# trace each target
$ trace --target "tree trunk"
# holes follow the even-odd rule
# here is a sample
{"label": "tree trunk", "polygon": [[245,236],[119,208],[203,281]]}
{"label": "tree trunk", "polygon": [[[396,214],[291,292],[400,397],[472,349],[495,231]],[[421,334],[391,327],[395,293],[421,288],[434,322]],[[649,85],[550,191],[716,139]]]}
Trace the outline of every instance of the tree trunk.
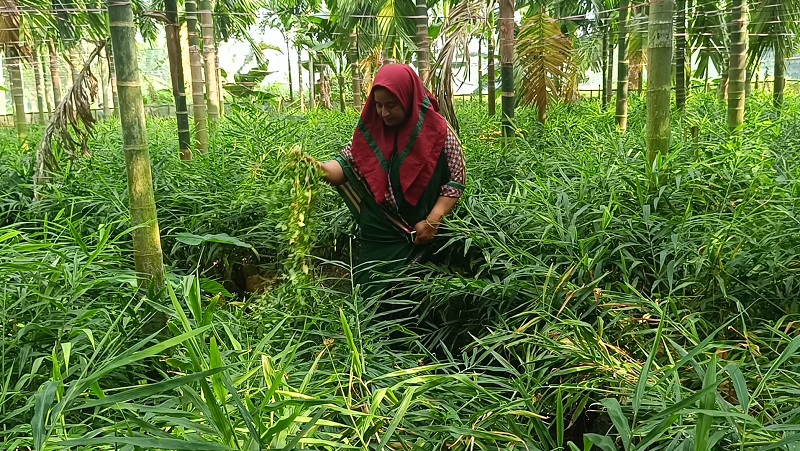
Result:
{"label": "tree trunk", "polygon": [[745,93],[747,46],[747,0],[733,0],[731,4],[732,8],[731,25],[731,35],[730,57],[728,75],[728,129],[733,131],[744,122],[745,102]]}
{"label": "tree trunk", "polygon": [[82,69],[83,64],[79,49],[79,44],[75,43],[69,50],[69,59],[71,71],[71,76],[72,84],[74,84],[78,76]]}
{"label": "tree trunk", "polygon": [[478,43],[478,60],[477,64],[478,80],[478,94],[479,104],[482,104],[483,98],[482,99],[483,85],[482,78],[483,74],[482,63],[482,38],[479,38]]}
{"label": "tree trunk", "polygon": [[362,108],[362,98],[361,87],[362,81],[358,63],[358,39],[357,32],[354,31],[351,35],[351,39],[349,53],[349,58],[351,66],[352,78],[353,100],[353,106],[356,111],[361,112]]}
{"label": "tree trunk", "polygon": [[36,87],[37,103],[39,124],[45,124],[45,96],[40,63],[39,58],[38,49],[35,45],[32,50],[33,60],[34,79]]}
{"label": "tree trunk", "polygon": [[182,160],[192,160],[191,145],[191,136],[189,124],[189,119],[182,62],[182,55],[180,37],[180,26],[178,20],[177,0],[165,0],[165,11],[167,20],[166,31],[167,50],[170,68],[172,88],[175,104],[180,156]]}
{"label": "tree trunk", "polygon": [[288,32],[287,32],[285,41],[287,50],[286,57],[287,55],[287,71],[288,77],[289,97],[290,103],[294,103],[294,91],[292,74],[291,67],[291,48],[290,41],[288,37]]}
{"label": "tree trunk", "polygon": [[303,78],[301,56],[302,52],[298,45],[297,50],[297,55],[298,77],[298,89],[300,104],[300,108],[301,112],[305,112],[305,96]]}
{"label": "tree trunk", "polygon": [[617,90],[616,109],[615,113],[616,123],[619,128],[623,132],[627,130],[628,114],[628,82],[629,62],[627,52],[627,42],[628,26],[630,14],[629,0],[620,0],[619,17],[618,58]]}
{"label": "tree trunk", "polygon": [[774,71],[773,98],[773,103],[776,108],[780,108],[783,104],[784,98],[786,67],[786,62],[782,43],[778,43],[775,48]]}
{"label": "tree trunk", "polygon": [[103,108],[103,116],[107,121],[110,116],[110,110],[108,90],[109,88],[109,74],[113,71],[112,67],[108,66],[106,57],[105,61],[101,60],[99,61],[100,65],[100,70]]}
{"label": "tree trunk", "polygon": [[7,104],[6,91],[3,89],[6,89],[5,78],[5,71],[6,64],[4,60],[6,58],[0,58],[0,89],[0,107],[0,115],[7,115]]}
{"label": "tree trunk", "polygon": [[677,0],[676,5],[677,10],[676,21],[675,52],[676,50],[675,65],[676,106],[678,110],[683,110],[685,106],[687,93],[686,86],[686,29],[686,0]]}
{"label": "tree trunk", "polygon": [[314,60],[313,53],[309,48],[308,55],[309,81],[309,95],[310,93],[309,102],[309,108],[313,110],[316,106],[315,91],[315,81]]}
{"label": "tree trunk", "polygon": [[320,100],[324,108],[328,110],[332,110],[332,84],[331,79],[327,77],[323,68],[320,72]]}
{"label": "tree trunk", "polygon": [[345,79],[344,75],[345,67],[345,62],[342,56],[340,54],[339,59],[339,72],[337,76],[338,80],[340,109],[343,113],[346,109],[345,84]]}
{"label": "tree trunk", "polygon": [[720,100],[724,101],[728,101],[728,92],[729,88],[728,83],[728,72],[726,68],[720,75],[720,82],[718,94]]}
{"label": "tree trunk", "polygon": [[640,96],[643,91],[644,68],[644,63],[639,65],[640,70],[639,75],[637,81],[637,92]]}
{"label": "tree trunk", "polygon": [[197,150],[201,153],[207,153],[209,145],[208,141],[207,118],[207,113],[204,92],[203,69],[200,52],[199,43],[199,38],[197,34],[197,20],[198,16],[195,0],[185,0],[185,8],[189,46],[192,86],[193,112],[195,127],[195,138]]}
{"label": "tree trunk", "polygon": [[220,118],[224,116],[225,112],[224,103],[224,97],[223,80],[221,72],[219,61],[219,53],[218,49],[215,53],[215,68],[216,78],[218,85],[218,98],[219,112]]}
{"label": "tree trunk", "polygon": [[314,71],[315,75],[314,84],[314,90],[317,96],[314,103],[318,105],[323,103],[322,100],[325,94],[322,92],[323,76],[319,68],[315,63]]}
{"label": "tree trunk", "polygon": [[[614,47],[610,31],[609,32],[609,45],[607,57],[606,62],[607,60],[606,77],[605,81],[606,89],[606,96],[605,100],[606,108],[610,107],[612,101],[613,91],[613,77],[614,55]],[[609,21],[608,27],[611,28],[611,24]]]}
{"label": "tree trunk", "polygon": [[427,4],[426,0],[416,0],[417,15],[416,26],[416,38],[418,66],[418,73],[425,86],[428,86],[430,82],[430,59],[428,21]]}
{"label": "tree trunk", "polygon": [[115,66],[114,57],[113,44],[109,43],[111,44],[106,46],[107,61],[109,69],[110,75],[110,80],[113,105],[114,108],[113,115],[117,117],[119,110],[119,97],[116,71],[114,70]]}
{"label": "tree trunk", "polygon": [[216,64],[215,66],[216,55],[213,20],[210,0],[199,0],[201,28],[202,32],[202,46],[205,74],[207,109],[208,118],[211,123],[215,123],[219,121],[220,114],[219,101],[219,83],[217,79]]}
{"label": "tree trunk", "polygon": [[609,33],[606,26],[604,26],[605,30],[602,36],[602,58],[601,67],[602,65],[601,74],[602,81],[601,90],[601,108],[605,111],[608,107],[608,98],[607,93],[611,86],[607,83],[608,77],[608,69],[610,66],[608,59],[609,51]]}
{"label": "tree trunk", "polygon": [[53,102],[56,107],[60,104],[61,98],[61,80],[60,69],[58,61],[58,56],[53,39],[48,41],[49,55],[49,61],[53,95]]}
{"label": "tree trunk", "polygon": [[52,85],[49,81],[50,74],[47,69],[48,65],[45,61],[45,58],[41,57],[39,61],[39,65],[42,75],[42,82],[44,87],[44,91],[46,111],[50,112],[54,111],[52,102],[53,100],[52,89]]}
{"label": "tree trunk", "polygon": [[648,37],[648,80],[646,104],[647,117],[646,132],[646,140],[648,168],[651,167],[658,153],[665,155],[669,152],[670,140],[670,98],[672,73],[673,27],[673,15],[674,5],[673,0],[653,0],[650,6]]}
{"label": "tree trunk", "polygon": [[118,107],[121,124],[123,148],[125,156],[130,208],[133,230],[133,243],[135,268],[140,277],[139,282],[141,288],[146,288],[151,285],[157,290],[164,286],[164,273],[162,252],[154,198],[150,159],[147,142],[146,126],[141,86],[137,61],[136,34],[131,3],[108,0],[108,7],[111,38],[116,54],[114,70],[118,74],[120,103]]}
{"label": "tree trunk", "polygon": [[514,20],[515,4],[514,0],[500,0],[500,47],[501,69],[502,92],[503,134],[504,138],[512,138],[514,135],[513,123],[515,102],[514,83],[514,39],[515,25]]}
{"label": "tree trunk", "polygon": [[749,97],[752,92],[752,83],[753,75],[754,75],[752,71],[748,69],[747,71],[746,69],[745,84],[745,97]]}
{"label": "tree trunk", "polygon": [[[494,116],[496,113],[496,77],[495,60],[494,41],[495,37],[494,32],[494,27],[491,25],[487,45],[487,81],[488,89],[487,93],[488,111],[489,116]],[[493,12],[490,16],[490,24],[493,24]]]}
{"label": "tree trunk", "polygon": [[15,123],[20,143],[25,141],[28,135],[28,125],[24,102],[24,92],[21,61],[17,48],[13,45],[6,46],[7,65],[11,87],[12,103],[14,111]]}

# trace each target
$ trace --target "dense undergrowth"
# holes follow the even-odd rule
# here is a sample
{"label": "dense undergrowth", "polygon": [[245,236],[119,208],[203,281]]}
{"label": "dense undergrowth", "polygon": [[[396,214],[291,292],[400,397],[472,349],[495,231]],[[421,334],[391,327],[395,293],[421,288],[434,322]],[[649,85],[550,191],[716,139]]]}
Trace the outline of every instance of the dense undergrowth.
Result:
{"label": "dense undergrowth", "polygon": [[[632,98],[630,132],[621,138],[613,127],[613,112],[601,113],[594,102],[555,106],[545,127],[535,122],[535,110],[518,112],[519,140],[511,147],[500,146],[498,119],[488,117],[479,103],[460,103],[458,111],[468,167],[468,191],[442,237],[446,245],[434,263],[395,274],[394,315],[376,314],[375,301],[363,300],[350,284],[351,229],[347,212],[332,190],[310,182],[314,202],[300,241],[313,249],[310,277],[291,283],[282,276],[295,251],[290,247],[294,169],[285,163],[294,144],[318,158],[334,155],[350,138],[356,115],[332,112],[286,115],[250,110],[230,113],[215,132],[212,152],[187,163],[178,159],[173,121],[152,119],[148,124],[157,205],[171,287],[166,294],[137,294],[132,267],[124,170],[118,122],[100,123],[89,156],[64,162],[63,173],[40,201],[32,200],[32,154],[19,150],[10,130],[0,130],[0,328],[0,443],[3,449],[489,449],[665,449],[799,449],[800,314],[800,99],[791,99],[780,116],[765,97],[749,99],[747,124],[736,138],[726,134],[724,110],[715,98],[694,97],[684,116],[674,116],[672,153],[648,169],[643,160],[644,104]],[[169,318],[166,330],[151,335],[156,310]]]}

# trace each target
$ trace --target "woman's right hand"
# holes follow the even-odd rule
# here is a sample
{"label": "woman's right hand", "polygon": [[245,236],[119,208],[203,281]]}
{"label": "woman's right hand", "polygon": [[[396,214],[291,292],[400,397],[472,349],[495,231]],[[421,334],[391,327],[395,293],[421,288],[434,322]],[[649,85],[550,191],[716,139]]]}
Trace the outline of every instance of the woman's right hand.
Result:
{"label": "woman's right hand", "polygon": [[321,167],[322,166],[313,156],[307,155],[303,155],[302,160],[303,161],[310,164],[315,164]]}
{"label": "woman's right hand", "polygon": [[339,186],[347,182],[346,177],[342,168],[338,161],[334,160],[332,160],[322,163],[318,163],[320,168],[325,174],[324,179],[327,183],[333,186]]}

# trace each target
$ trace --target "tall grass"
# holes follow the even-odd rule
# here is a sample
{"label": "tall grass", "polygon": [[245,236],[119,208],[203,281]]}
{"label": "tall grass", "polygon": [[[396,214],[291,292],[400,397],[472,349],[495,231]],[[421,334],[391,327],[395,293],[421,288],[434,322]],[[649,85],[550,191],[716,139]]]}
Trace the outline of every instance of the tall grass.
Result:
{"label": "tall grass", "polygon": [[32,162],[3,129],[0,150],[0,328],[0,441],[5,449],[580,449],[623,450],[680,449],[797,449],[800,406],[797,401],[800,247],[799,99],[788,99],[786,112],[777,115],[766,98],[751,97],[744,134],[731,140],[725,132],[724,108],[715,98],[694,97],[684,115],[675,115],[672,153],[653,168],[643,166],[644,104],[633,96],[629,134],[618,136],[612,117],[592,102],[554,106],[547,125],[539,125],[533,111],[521,110],[517,118],[520,135],[513,147],[500,147],[499,122],[474,103],[461,103],[459,113],[468,167],[468,192],[443,232],[445,245],[433,263],[390,274],[396,287],[383,302],[396,305],[391,316],[352,289],[349,276],[353,238],[348,213],[331,189],[316,190],[303,241],[316,255],[309,276],[302,284],[284,282],[284,261],[298,254],[290,247],[292,186],[296,175],[285,155],[294,144],[320,159],[335,154],[351,136],[355,114],[317,111],[300,117],[256,110],[233,111],[220,126],[212,151],[189,162],[179,161],[172,121],[148,122],[158,212],[171,279],[166,293],[137,294],[131,261],[123,162],[117,122],[102,123],[91,144],[92,156],[68,163],[43,200],[32,200]]}

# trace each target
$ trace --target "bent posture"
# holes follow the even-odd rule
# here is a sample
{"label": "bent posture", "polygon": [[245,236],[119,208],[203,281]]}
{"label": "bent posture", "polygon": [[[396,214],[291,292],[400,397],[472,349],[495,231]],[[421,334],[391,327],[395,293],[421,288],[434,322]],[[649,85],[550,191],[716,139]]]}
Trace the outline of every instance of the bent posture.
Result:
{"label": "bent posture", "polygon": [[[363,110],[351,143],[334,159],[320,164],[327,182],[337,188],[354,217],[360,231],[357,263],[384,262],[383,269],[414,261],[423,261],[428,255],[442,219],[453,210],[465,187],[465,166],[460,141],[439,111],[439,104],[424,87],[420,79],[409,66],[395,64],[382,67],[376,75],[371,93]],[[364,264],[355,272],[355,283],[364,284],[370,280],[370,271]]]}

